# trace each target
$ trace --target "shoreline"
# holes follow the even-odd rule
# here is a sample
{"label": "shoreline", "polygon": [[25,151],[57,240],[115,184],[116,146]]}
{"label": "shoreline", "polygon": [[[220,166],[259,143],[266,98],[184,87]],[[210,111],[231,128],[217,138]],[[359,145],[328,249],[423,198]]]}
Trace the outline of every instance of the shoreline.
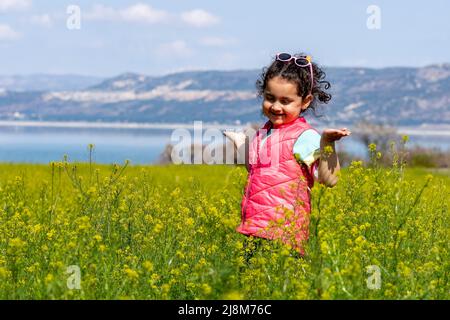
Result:
{"label": "shoreline", "polygon": [[[0,127],[30,127],[53,128],[80,128],[103,129],[188,129],[193,129],[195,122],[189,123],[148,123],[126,122],[101,122],[79,121],[26,121],[4,120],[0,120]],[[398,133],[413,136],[450,136],[450,124],[428,125],[409,127],[401,126],[397,127]],[[250,123],[240,124],[231,124],[207,123],[199,121],[203,129],[243,129],[250,125]],[[337,128],[342,127],[339,125],[333,125]],[[357,132],[353,128],[352,132]],[[323,129],[322,127],[318,127],[318,129]],[[341,125],[345,126],[349,127],[349,125]]]}

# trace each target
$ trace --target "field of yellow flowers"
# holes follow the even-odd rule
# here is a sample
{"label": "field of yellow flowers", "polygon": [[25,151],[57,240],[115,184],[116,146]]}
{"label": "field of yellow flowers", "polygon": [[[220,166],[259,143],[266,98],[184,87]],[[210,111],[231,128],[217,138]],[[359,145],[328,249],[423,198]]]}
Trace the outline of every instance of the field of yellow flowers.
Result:
{"label": "field of yellow flowers", "polygon": [[381,156],[371,144],[372,158],[366,163],[353,161],[349,168],[343,169],[337,186],[329,189],[317,183],[313,189],[310,237],[304,257],[299,257],[277,241],[260,244],[247,263],[242,255],[244,237],[234,231],[240,220],[240,202],[247,174],[243,166],[205,165],[134,166],[127,163],[107,165],[70,163],[65,161],[43,165],[0,164],[0,299],[449,299],[449,231],[450,177],[443,174],[430,174],[424,170],[405,167],[401,160],[395,158],[391,168],[378,167],[376,159]]}

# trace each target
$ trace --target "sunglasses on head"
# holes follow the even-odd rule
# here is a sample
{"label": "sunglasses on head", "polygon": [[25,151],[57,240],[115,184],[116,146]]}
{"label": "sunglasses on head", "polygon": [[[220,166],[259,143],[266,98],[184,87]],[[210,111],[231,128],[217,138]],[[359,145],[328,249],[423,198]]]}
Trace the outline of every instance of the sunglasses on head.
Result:
{"label": "sunglasses on head", "polygon": [[311,84],[310,93],[312,92],[314,80],[313,75],[313,70],[310,56],[299,56],[297,57],[292,55],[288,53],[278,53],[276,56],[276,60],[284,62],[289,62],[294,59],[295,66],[296,65],[300,67],[307,67],[309,66],[311,78]]}

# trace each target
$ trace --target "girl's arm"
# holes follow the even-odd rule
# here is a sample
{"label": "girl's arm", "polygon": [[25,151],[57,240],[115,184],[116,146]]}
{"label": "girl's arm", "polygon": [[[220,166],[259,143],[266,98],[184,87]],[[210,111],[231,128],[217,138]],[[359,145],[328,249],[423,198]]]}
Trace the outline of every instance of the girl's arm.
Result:
{"label": "girl's arm", "polygon": [[318,170],[318,178],[319,182],[329,187],[334,187],[337,183],[338,179],[337,175],[340,170],[339,160],[335,148],[335,142],[345,136],[349,136],[351,133],[347,128],[339,129],[325,129],[322,135],[320,144],[321,154]]}

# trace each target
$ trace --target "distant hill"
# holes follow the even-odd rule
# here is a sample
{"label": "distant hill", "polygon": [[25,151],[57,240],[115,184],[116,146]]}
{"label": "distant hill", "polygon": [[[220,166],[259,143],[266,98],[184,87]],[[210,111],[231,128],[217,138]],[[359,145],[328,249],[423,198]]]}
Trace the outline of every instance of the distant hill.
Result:
{"label": "distant hill", "polygon": [[[256,97],[255,82],[259,75],[260,70],[239,70],[237,71],[198,71],[184,72],[156,77],[132,73],[126,73],[119,76],[94,83],[86,81],[85,89],[41,90],[30,92],[15,92],[11,89],[0,91],[0,119],[42,120],[65,121],[73,120],[94,121],[140,122],[191,122],[197,119],[208,122],[231,123],[260,122],[264,120],[260,114],[260,102]],[[333,97],[330,103],[318,109],[318,113],[324,115],[317,122],[350,124],[363,119],[378,122],[386,122],[393,125],[412,126],[422,124],[450,124],[450,64],[441,64],[418,68],[397,67],[380,69],[362,68],[325,68],[327,79],[332,85],[330,89]]]}

